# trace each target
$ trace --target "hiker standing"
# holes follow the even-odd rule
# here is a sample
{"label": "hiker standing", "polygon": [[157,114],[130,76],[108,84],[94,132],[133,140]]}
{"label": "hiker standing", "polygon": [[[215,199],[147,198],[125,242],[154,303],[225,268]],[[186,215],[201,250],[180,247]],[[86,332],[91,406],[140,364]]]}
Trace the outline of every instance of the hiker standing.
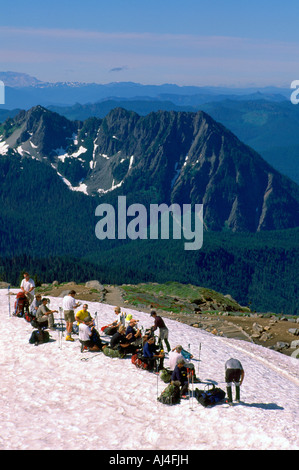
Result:
{"label": "hiker standing", "polygon": [[67,329],[66,341],[74,341],[74,340],[71,335],[72,334],[73,324],[75,320],[75,318],[74,309],[78,308],[81,304],[80,303],[76,303],[75,297],[76,293],[74,290],[71,290],[68,295],[67,295],[63,298],[63,302],[64,318],[66,322],[66,331]]}
{"label": "hiker standing", "polygon": [[225,379],[227,386],[228,404],[232,404],[233,401],[232,396],[232,384],[235,383],[235,400],[238,404],[240,401],[240,387],[244,379],[245,374],[242,365],[239,360],[231,358],[225,364]]}
{"label": "hiker standing", "polygon": [[155,331],[158,327],[160,332],[159,335],[158,343],[161,349],[162,349],[162,341],[164,340],[165,343],[167,348],[167,351],[170,352],[171,348],[168,341],[168,329],[165,324],[163,320],[160,316],[157,316],[156,311],[152,310],[150,315],[154,318],[155,322],[153,327],[151,327],[152,331]]}
{"label": "hiker standing", "polygon": [[22,281],[20,286],[22,291],[23,291],[27,298],[29,302],[30,305],[34,299],[35,291],[35,284],[33,280],[33,278],[32,280],[27,272],[24,273],[24,278]]}

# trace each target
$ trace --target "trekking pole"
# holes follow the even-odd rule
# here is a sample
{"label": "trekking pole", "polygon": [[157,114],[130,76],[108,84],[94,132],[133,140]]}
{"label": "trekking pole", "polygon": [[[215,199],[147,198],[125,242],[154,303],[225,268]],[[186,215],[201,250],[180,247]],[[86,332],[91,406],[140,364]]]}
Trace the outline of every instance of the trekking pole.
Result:
{"label": "trekking pole", "polygon": [[159,369],[158,365],[158,361],[156,361],[156,365],[157,379],[157,399],[159,395],[158,384],[159,374],[158,369]]}
{"label": "trekking pole", "polygon": [[62,311],[63,311],[62,307],[59,307],[60,318],[60,322],[59,339],[59,348],[62,349],[62,344],[63,340],[62,342],[63,336],[63,324]]}
{"label": "trekking pole", "polygon": [[96,311],[95,313],[96,327],[98,331],[98,316]]}
{"label": "trekking pole", "polygon": [[193,408],[194,392],[194,372],[193,368],[191,372],[192,376],[192,396],[191,401],[192,399],[192,404],[191,408],[193,412]]}
{"label": "trekking pole", "polygon": [[8,287],[8,305],[9,313],[9,317],[11,317],[11,313],[10,302],[10,284]]}
{"label": "trekking pole", "polygon": [[188,383],[188,387],[189,403],[189,409],[190,407],[191,398],[190,389],[190,370],[191,369],[187,368],[187,373]]}
{"label": "trekking pole", "polygon": [[201,350],[201,343],[199,343],[199,353],[198,368],[198,379],[199,377],[199,370],[200,362],[201,358],[200,360]]}

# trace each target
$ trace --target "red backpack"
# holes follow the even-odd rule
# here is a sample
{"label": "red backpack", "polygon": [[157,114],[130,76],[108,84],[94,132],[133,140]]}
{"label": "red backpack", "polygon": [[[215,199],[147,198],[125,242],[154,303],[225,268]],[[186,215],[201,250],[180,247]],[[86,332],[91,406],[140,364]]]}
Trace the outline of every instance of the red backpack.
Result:
{"label": "red backpack", "polygon": [[14,315],[19,317],[23,317],[24,315],[25,309],[28,313],[29,307],[29,303],[27,298],[24,292],[19,292],[16,297],[15,306],[14,304],[15,309],[14,311]]}
{"label": "red backpack", "polygon": [[138,353],[136,353],[132,355],[131,360],[132,364],[133,364],[138,368],[145,370],[149,369],[148,368],[148,364],[142,360],[142,359]]}

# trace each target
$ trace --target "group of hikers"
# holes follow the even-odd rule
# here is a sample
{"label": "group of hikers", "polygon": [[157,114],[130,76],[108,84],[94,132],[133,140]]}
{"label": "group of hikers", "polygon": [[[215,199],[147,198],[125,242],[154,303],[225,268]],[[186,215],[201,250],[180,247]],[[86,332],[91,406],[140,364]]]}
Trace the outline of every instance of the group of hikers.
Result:
{"label": "group of hikers", "polygon": [[[146,369],[158,374],[165,370],[164,363],[165,357],[168,353],[169,364],[168,371],[170,375],[170,383],[176,384],[180,391],[180,398],[188,398],[190,379],[194,380],[195,374],[194,364],[190,361],[194,357],[179,344],[172,350],[168,340],[169,332],[162,317],[153,310],[149,313],[153,320],[153,325],[145,331],[138,326],[139,320],[133,318],[131,314],[125,315],[118,306],[114,310],[116,316],[115,320],[111,323],[102,327],[101,331],[106,335],[104,340],[96,329],[95,321],[90,315],[87,304],[83,304],[79,311],[75,312],[82,304],[75,299],[76,292],[72,289],[63,299],[62,306],[66,331],[66,341],[74,342],[73,333],[78,334],[81,348],[81,352],[88,351],[106,351],[111,350],[119,353],[119,358],[129,354],[137,358],[146,365]],[[45,329],[54,330],[59,326],[55,323],[54,313],[58,313],[58,310],[52,310],[48,307],[49,299],[43,297],[38,292],[35,296],[35,283],[26,272],[21,283],[21,293],[26,298],[25,306],[32,324],[38,330],[32,333],[30,342],[37,345],[50,337]],[[229,359],[225,365],[225,377],[228,403],[232,404],[233,400],[232,393],[232,385],[235,384],[235,402],[240,402],[240,387],[244,378],[244,371],[241,363],[236,359]],[[159,329],[157,345],[155,333]],[[163,342],[166,347],[167,353],[163,350]],[[17,316],[25,316],[24,312]],[[109,342],[106,337],[110,337]]]}

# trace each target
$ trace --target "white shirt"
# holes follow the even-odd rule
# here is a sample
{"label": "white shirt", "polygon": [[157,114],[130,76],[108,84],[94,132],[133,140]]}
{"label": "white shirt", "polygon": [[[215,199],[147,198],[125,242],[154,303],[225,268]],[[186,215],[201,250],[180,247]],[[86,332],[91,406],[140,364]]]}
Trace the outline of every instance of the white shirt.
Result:
{"label": "white shirt", "polygon": [[63,309],[66,310],[74,310],[74,309],[76,306],[76,301],[72,296],[68,295],[66,295],[63,299]]}
{"label": "white shirt", "polygon": [[125,326],[125,317],[123,313],[119,313],[117,316],[117,322],[123,324],[121,325]]}
{"label": "white shirt", "polygon": [[178,359],[183,358],[183,356],[179,353],[176,351],[171,351],[169,354],[169,366],[170,370],[174,370],[175,366],[176,367]]}
{"label": "white shirt", "polygon": [[80,323],[79,326],[79,339],[82,341],[86,341],[90,340],[90,337],[92,333],[91,328],[87,325],[83,323]]}
{"label": "white shirt", "polygon": [[[28,280],[28,281],[25,279],[23,279],[21,283],[21,288],[22,288],[27,292],[33,287],[35,287],[35,284],[33,280],[31,279]],[[33,289],[30,293],[31,295],[35,295],[35,290]]]}

